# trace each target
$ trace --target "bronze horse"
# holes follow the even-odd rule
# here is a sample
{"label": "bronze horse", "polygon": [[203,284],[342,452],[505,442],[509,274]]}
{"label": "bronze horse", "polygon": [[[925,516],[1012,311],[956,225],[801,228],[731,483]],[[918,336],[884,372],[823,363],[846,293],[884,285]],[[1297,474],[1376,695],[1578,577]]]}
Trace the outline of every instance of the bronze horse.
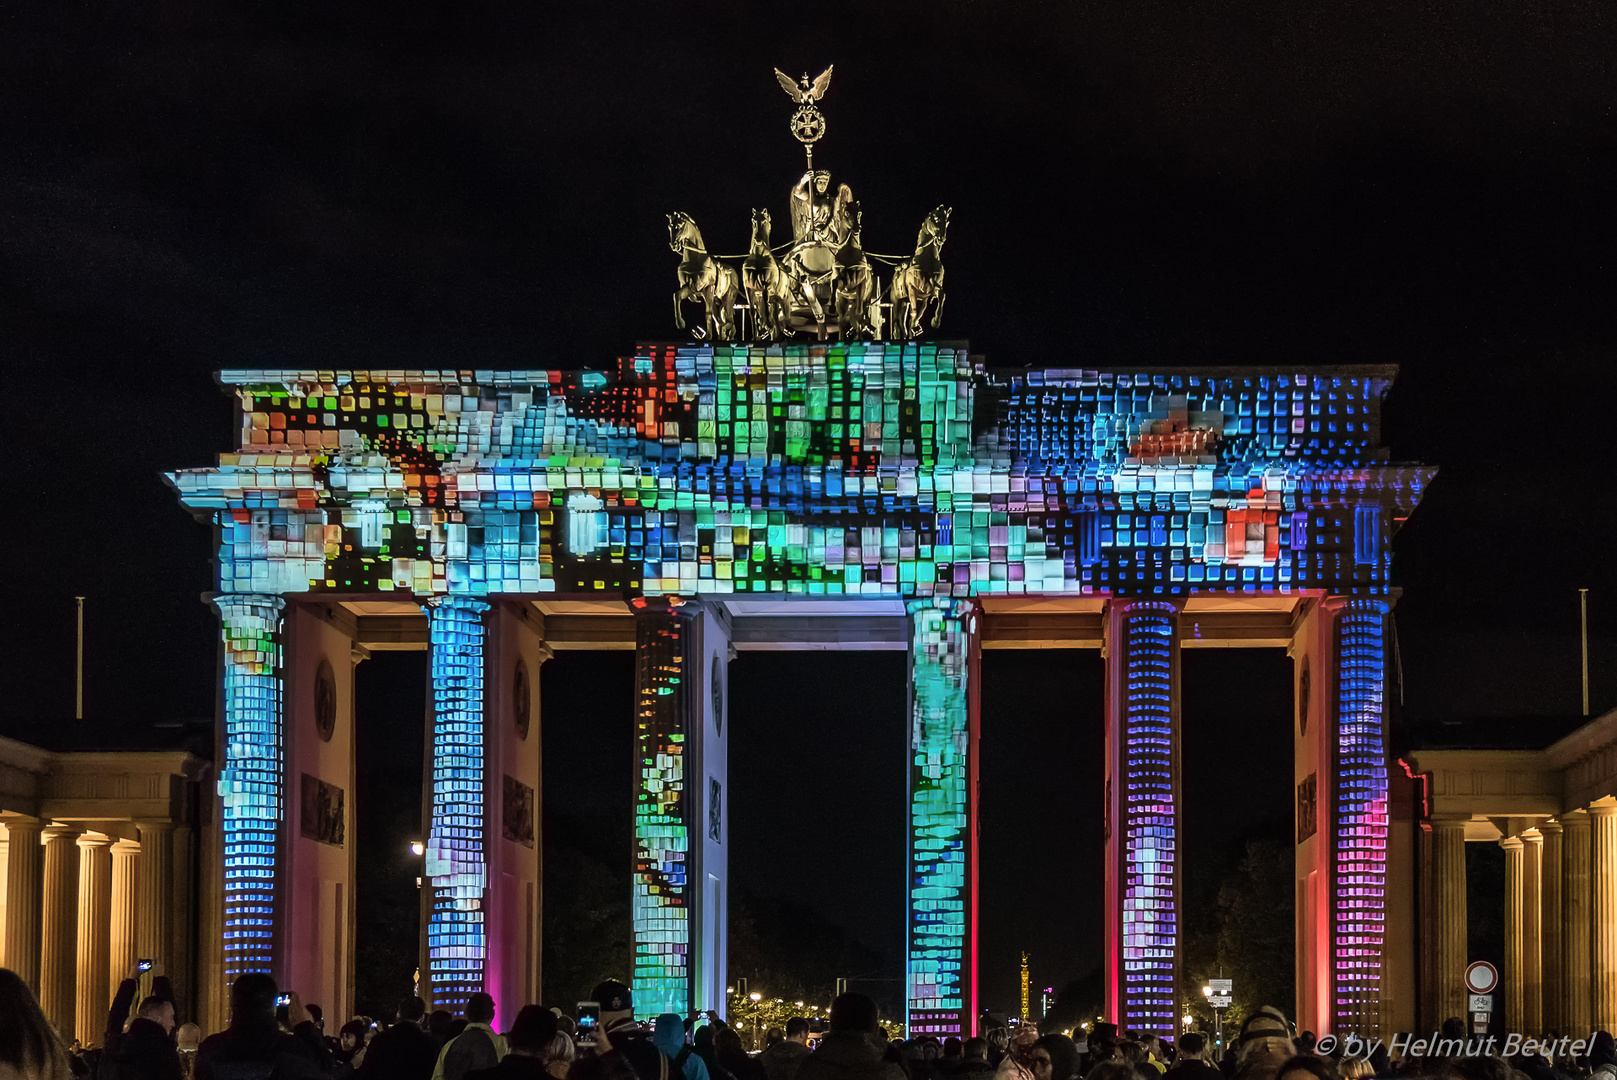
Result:
{"label": "bronze horse", "polygon": [[705,309],[704,326],[692,334],[698,338],[730,340],[735,337],[734,309],[739,287],[736,272],[708,253],[694,220],[681,211],[668,215],[671,250],[682,258],[677,270],[678,290],[674,293],[675,323],[678,329],[687,328],[681,304],[688,301],[701,303]]}
{"label": "bronze horse", "polygon": [[791,284],[770,248],[771,217],[767,209],[752,210],[752,241],[750,253],[742,265],[742,282],[752,310],[754,326],[753,337],[757,339],[774,340],[792,332],[789,326],[793,293]]}
{"label": "bronze horse", "polygon": [[945,296],[942,288],[944,271],[941,259],[941,250],[946,238],[951,209],[940,205],[931,212],[920,227],[915,254],[895,267],[890,293],[892,308],[891,319],[894,337],[918,337],[923,331],[923,321],[929,305],[935,300],[928,325],[933,329],[938,329]]}
{"label": "bronze horse", "polygon": [[[862,215],[855,209],[853,226],[843,244],[836,252],[836,274],[834,281],[836,315],[841,337],[845,340],[871,334],[879,334],[879,308],[875,305],[879,292],[878,284],[862,249]],[[874,306],[876,319],[870,318]]]}

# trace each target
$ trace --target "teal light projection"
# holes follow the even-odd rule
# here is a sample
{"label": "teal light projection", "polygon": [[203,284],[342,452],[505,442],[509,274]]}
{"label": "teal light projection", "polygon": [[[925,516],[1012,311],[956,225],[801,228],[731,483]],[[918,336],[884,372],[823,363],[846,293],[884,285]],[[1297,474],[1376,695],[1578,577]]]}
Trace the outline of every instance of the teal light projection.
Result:
{"label": "teal light projection", "polygon": [[690,952],[690,792],[688,788],[686,727],[691,709],[688,680],[691,621],[695,614],[676,602],[638,600],[637,607],[637,699],[635,704],[637,776],[634,828],[635,854],[632,906],[634,1004],[637,1017],[648,1020],[664,1012],[686,1013],[691,1007],[692,966]]}
{"label": "teal light projection", "polygon": [[907,603],[910,627],[910,858],[907,978],[909,1035],[971,1036],[976,1013],[976,853],[975,830],[976,654],[979,615],[972,601],[938,598]]}

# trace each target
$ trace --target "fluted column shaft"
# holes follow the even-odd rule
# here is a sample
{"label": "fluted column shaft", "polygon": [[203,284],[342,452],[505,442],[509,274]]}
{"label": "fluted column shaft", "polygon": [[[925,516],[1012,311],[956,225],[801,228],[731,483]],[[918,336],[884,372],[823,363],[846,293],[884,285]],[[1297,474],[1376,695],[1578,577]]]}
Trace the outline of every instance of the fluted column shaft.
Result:
{"label": "fluted column shaft", "polygon": [[1543,1030],[1565,1033],[1566,1029],[1563,1018],[1564,992],[1561,936],[1562,924],[1562,828],[1558,822],[1550,821],[1538,826],[1543,838],[1541,885],[1541,916],[1542,1020]]}
{"label": "fluted column shaft", "polygon": [[109,987],[110,919],[112,862],[110,852],[111,838],[98,834],[87,834],[78,840],[80,858],[77,932],[78,946],[76,980],[75,1035],[83,1046],[100,1045],[104,1033],[106,1014],[111,998]]}
{"label": "fluted column shaft", "polygon": [[1587,812],[1581,810],[1563,815],[1562,965],[1563,975],[1563,1022],[1568,1033],[1592,1031],[1591,978],[1591,824]]}
{"label": "fluted column shaft", "polygon": [[1465,842],[1465,820],[1433,819],[1431,831],[1432,854],[1431,867],[1432,923],[1436,947],[1432,950],[1434,989],[1437,997],[1435,1023],[1440,1024],[1446,1017],[1466,1017],[1467,1001],[1463,972],[1468,961],[1468,929]]}
{"label": "fluted column shaft", "polygon": [[40,1005],[46,1017],[66,1039],[73,1038],[76,1001],[79,854],[76,847],[77,830],[54,826],[44,831],[44,862],[41,928]]}
{"label": "fluted column shaft", "polygon": [[1526,1034],[1542,1033],[1542,918],[1541,913],[1542,891],[1542,836],[1535,828],[1523,831],[1521,916],[1522,922],[1522,966],[1523,1000],[1522,1029]]}
{"label": "fluted column shaft", "polygon": [[167,970],[174,964],[170,942],[169,897],[173,877],[172,856],[172,824],[167,821],[138,821],[141,851],[137,876],[139,896],[136,917],[136,940],[138,957],[153,960]]}
{"label": "fluted column shaft", "polygon": [[111,846],[111,890],[109,924],[109,953],[108,972],[109,986],[116,987],[130,974],[139,958],[137,952],[138,868],[141,849],[137,841],[121,840]]}
{"label": "fluted column shaft", "polygon": [[1504,969],[1501,973],[1505,1024],[1509,1030],[1522,1030],[1525,1008],[1525,983],[1523,967],[1523,914],[1522,909],[1523,843],[1520,837],[1503,838],[1499,845],[1505,850],[1506,864],[1504,908]]}
{"label": "fluted column shaft", "polygon": [[42,822],[10,821],[8,827],[7,918],[5,932],[4,964],[18,975],[37,996],[39,990],[42,901],[43,850],[41,844]]}
{"label": "fluted column shaft", "polygon": [[5,917],[7,898],[7,874],[9,858],[9,836],[4,825],[0,825],[0,966],[5,966]]}
{"label": "fluted column shaft", "polygon": [[1591,824],[1591,877],[1592,909],[1591,1002],[1594,1028],[1609,1031],[1617,1026],[1617,806],[1608,799],[1588,808]]}

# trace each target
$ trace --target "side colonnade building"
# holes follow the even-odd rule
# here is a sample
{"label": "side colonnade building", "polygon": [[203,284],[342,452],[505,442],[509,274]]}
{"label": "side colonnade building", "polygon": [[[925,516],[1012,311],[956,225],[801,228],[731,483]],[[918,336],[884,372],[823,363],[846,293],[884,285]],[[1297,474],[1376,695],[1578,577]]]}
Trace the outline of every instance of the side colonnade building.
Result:
{"label": "side colonnade building", "polygon": [[1617,713],[1614,709],[1544,746],[1537,732],[1554,725],[1529,720],[1494,738],[1475,732],[1466,739],[1473,748],[1430,748],[1413,751],[1403,758],[1418,780],[1424,806],[1419,865],[1422,919],[1423,1021],[1466,1015],[1467,993],[1461,975],[1468,960],[1467,844],[1498,844],[1505,852],[1503,961],[1495,1003],[1507,1031],[1578,1036],[1617,1028]]}
{"label": "side colonnade building", "polygon": [[[132,977],[138,959],[151,957],[169,980],[179,1016],[197,1008],[198,898],[198,855],[212,802],[202,794],[210,763],[186,751],[53,751],[0,736],[0,966],[13,970],[36,994],[45,1013],[66,1039],[91,1047],[102,1044],[113,994],[124,979]],[[141,993],[150,988],[151,975],[143,976]]]}
{"label": "side colonnade building", "polygon": [[881,342],[771,345],[645,345],[608,372],[224,370],[218,379],[240,404],[240,443],[212,466],[169,474],[183,505],[216,530],[222,655],[216,810],[203,837],[201,1003],[219,1012],[235,975],[267,970],[311,1000],[351,1003],[353,895],[352,669],[375,649],[425,649],[430,667],[422,986],[434,1006],[456,1008],[480,988],[506,1003],[536,1000],[541,983],[538,681],[544,660],[562,648],[636,648],[633,916],[635,1002],[642,1014],[723,1007],[726,981],[727,662],[737,649],[903,649],[909,658],[909,794],[907,1018],[911,1033],[971,1034],[976,1020],[978,670],[984,648],[1089,647],[1105,653],[1108,1013],[1125,1027],[1171,1033],[1180,1014],[1180,648],[1288,648],[1297,678],[1299,1024],[1318,1030],[1385,1031],[1414,1019],[1413,806],[1387,747],[1391,538],[1434,472],[1389,462],[1378,427],[1392,367],[989,371],[959,343]]}

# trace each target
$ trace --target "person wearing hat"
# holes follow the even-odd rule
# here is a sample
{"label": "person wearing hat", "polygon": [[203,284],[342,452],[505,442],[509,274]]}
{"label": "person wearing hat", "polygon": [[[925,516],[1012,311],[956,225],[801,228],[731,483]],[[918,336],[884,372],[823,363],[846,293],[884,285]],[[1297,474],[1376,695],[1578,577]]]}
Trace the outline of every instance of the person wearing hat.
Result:
{"label": "person wearing hat", "polygon": [[1610,1032],[1599,1030],[1593,1034],[1588,1055],[1589,1064],[1592,1070],[1590,1080],[1617,1080],[1617,1043]]}
{"label": "person wearing hat", "polygon": [[1281,1067],[1297,1054],[1291,1035],[1290,1024],[1279,1010],[1271,1006],[1264,1006],[1244,1020],[1237,1041],[1237,1060],[1234,1080],[1276,1080]]}
{"label": "person wearing hat", "polygon": [[627,985],[615,980],[608,980],[595,987],[591,998],[600,1006],[599,1028],[596,1037],[596,1055],[618,1054],[633,1069],[638,1080],[670,1080],[675,1074],[670,1061],[655,1045],[644,1028],[634,1020],[631,990]]}
{"label": "person wearing hat", "polygon": [[833,1000],[830,1017],[830,1029],[814,1051],[804,1058],[798,1069],[796,1080],[908,1080],[901,1053],[885,1045],[876,1034],[878,1027],[878,1010],[875,1002],[867,996],[856,993],[846,993]]}

